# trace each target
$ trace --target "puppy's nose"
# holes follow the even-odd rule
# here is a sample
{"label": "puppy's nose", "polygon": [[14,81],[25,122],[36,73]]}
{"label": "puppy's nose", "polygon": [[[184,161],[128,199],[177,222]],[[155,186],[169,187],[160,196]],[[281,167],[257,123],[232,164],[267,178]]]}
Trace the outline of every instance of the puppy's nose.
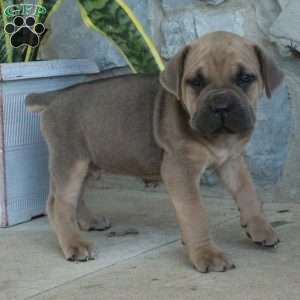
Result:
{"label": "puppy's nose", "polygon": [[216,100],[211,102],[210,104],[210,108],[213,113],[221,114],[230,112],[230,111],[232,108],[232,103],[226,99],[216,99]]}

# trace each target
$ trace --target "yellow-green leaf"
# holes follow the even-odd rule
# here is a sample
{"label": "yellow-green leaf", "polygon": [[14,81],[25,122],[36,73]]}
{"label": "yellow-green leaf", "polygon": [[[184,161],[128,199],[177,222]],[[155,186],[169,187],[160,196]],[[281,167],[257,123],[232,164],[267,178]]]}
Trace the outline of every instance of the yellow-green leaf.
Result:
{"label": "yellow-green leaf", "polygon": [[151,39],[145,32],[141,24],[126,3],[122,0],[78,0],[82,18],[87,26],[103,34],[116,45],[116,46],[128,63],[133,72],[138,73],[157,73],[163,69],[164,65],[157,50],[154,45]]}

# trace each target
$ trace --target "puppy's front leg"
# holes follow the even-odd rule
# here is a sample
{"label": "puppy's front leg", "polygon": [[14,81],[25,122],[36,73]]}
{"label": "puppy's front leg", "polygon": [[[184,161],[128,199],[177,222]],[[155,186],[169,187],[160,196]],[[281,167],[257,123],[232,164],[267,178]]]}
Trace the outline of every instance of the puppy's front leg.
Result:
{"label": "puppy's front leg", "polygon": [[232,195],[240,211],[241,226],[246,228],[247,234],[255,243],[261,244],[266,247],[271,246],[275,246],[279,241],[279,240],[272,227],[266,219],[263,212],[261,203],[258,198],[253,184],[245,163],[243,156],[239,156],[239,157],[228,160],[218,171],[220,177],[226,187]]}
{"label": "puppy's front leg", "polygon": [[228,261],[223,252],[213,245],[209,239],[207,213],[200,200],[199,183],[200,171],[204,166],[200,164],[196,165],[188,161],[182,161],[165,153],[162,165],[161,174],[170,196],[176,211],[177,218],[181,227],[182,235],[187,248],[190,259],[197,270],[201,272],[216,271],[225,271],[234,267],[234,265]]}

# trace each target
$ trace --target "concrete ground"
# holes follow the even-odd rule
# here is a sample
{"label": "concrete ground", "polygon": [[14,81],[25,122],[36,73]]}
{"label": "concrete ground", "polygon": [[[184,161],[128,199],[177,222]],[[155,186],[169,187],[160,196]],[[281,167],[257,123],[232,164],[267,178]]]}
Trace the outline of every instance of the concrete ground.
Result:
{"label": "concrete ground", "polygon": [[[179,232],[172,209],[162,188],[154,189],[126,188],[122,186],[112,189],[108,185],[91,182],[85,196],[89,199],[90,206],[100,213],[111,217],[113,227],[105,232],[91,232],[86,234],[87,238],[94,241],[97,245],[99,254],[97,260],[84,263],[71,263],[63,259],[53,232],[49,228],[46,218],[37,219],[31,222],[0,231],[0,300],[21,299],[55,299],[59,300],[78,299],[151,299],[260,300],[300,300],[300,205],[291,203],[272,203],[268,201],[265,206],[266,213],[278,232],[282,242],[277,249],[262,249],[248,240],[239,225],[238,213],[233,202],[219,189],[203,188],[203,195],[210,215],[211,231],[215,240],[235,262],[237,269],[224,273],[201,274],[195,271],[188,262],[179,239]],[[118,233],[128,229],[134,233],[134,228],[138,233],[119,237]],[[108,232],[116,232],[117,236],[109,236]]]}

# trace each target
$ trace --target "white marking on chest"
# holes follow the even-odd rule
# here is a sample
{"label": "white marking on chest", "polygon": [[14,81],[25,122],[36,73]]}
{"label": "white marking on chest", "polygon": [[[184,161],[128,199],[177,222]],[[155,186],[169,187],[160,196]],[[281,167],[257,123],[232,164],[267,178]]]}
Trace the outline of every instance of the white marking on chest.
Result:
{"label": "white marking on chest", "polygon": [[217,164],[221,165],[222,164],[228,159],[229,155],[229,151],[226,149],[219,149],[214,153],[215,155],[217,160]]}

